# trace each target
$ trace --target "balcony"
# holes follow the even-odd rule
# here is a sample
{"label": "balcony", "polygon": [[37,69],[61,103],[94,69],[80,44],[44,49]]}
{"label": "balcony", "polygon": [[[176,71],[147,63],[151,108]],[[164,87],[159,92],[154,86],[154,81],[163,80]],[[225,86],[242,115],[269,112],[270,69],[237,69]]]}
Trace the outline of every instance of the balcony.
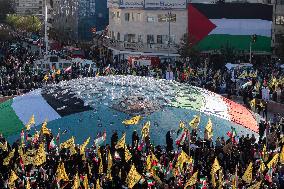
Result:
{"label": "balcony", "polygon": [[170,46],[167,44],[149,44],[138,42],[123,42],[112,40],[108,38],[103,38],[103,40],[101,41],[104,46],[108,47],[121,51],[132,51],[148,53],[177,53],[178,51],[178,46],[175,44],[171,44]]}

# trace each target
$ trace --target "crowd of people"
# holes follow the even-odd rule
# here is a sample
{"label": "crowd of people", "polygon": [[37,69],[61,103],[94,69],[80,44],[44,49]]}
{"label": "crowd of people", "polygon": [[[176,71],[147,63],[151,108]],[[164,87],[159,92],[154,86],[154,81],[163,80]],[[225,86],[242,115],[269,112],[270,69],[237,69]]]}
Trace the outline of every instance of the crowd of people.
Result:
{"label": "crowd of people", "polygon": [[[142,130],[141,134],[135,131],[132,135],[132,143],[126,143],[125,138],[115,131],[111,135],[110,144],[106,143],[106,138],[110,133],[99,133],[93,143],[88,139],[82,145],[75,145],[74,138],[60,143],[60,139],[65,132],[53,135],[44,123],[39,132],[33,134],[26,130],[21,132],[21,138],[13,143],[9,144],[1,134],[0,137],[0,188],[18,189],[25,188],[43,189],[54,188],[101,188],[108,189],[137,188],[169,189],[190,188],[194,189],[224,188],[228,189],[239,188],[284,188],[284,156],[282,123],[277,122],[272,124],[262,123],[259,138],[253,135],[239,136],[233,127],[228,133],[228,137],[217,137],[215,142],[212,137],[198,136],[198,128],[189,128],[184,125],[176,128],[178,136],[169,131],[166,135],[166,144],[154,146],[151,140],[151,130]],[[185,131],[186,137],[182,141],[175,139]]]}

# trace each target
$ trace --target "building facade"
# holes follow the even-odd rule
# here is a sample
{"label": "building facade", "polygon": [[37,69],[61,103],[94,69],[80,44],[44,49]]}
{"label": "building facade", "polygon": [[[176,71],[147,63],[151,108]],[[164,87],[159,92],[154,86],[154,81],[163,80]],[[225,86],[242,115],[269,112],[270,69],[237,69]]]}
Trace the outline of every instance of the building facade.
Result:
{"label": "building facade", "polygon": [[69,37],[77,41],[80,40],[92,40],[92,33],[91,29],[95,27],[97,31],[104,29],[108,23],[108,19],[107,0],[54,0],[54,14],[53,25],[55,29],[61,33],[68,33]]}
{"label": "building facade", "polygon": [[44,0],[14,0],[15,8],[17,14],[34,15],[39,15],[43,14]]}
{"label": "building facade", "polygon": [[108,35],[109,39],[105,42],[113,52],[114,55],[120,54],[148,55],[170,57],[174,57],[178,56],[177,47],[183,35],[187,33],[187,17],[186,0],[163,0],[159,1],[151,0],[147,0],[143,1],[139,0],[108,0],[109,14],[109,20]]}

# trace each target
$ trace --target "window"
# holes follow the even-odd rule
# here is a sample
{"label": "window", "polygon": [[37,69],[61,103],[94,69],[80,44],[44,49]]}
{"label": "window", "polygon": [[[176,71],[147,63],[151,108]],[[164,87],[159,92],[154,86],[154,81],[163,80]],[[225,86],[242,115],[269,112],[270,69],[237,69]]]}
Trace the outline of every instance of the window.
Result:
{"label": "window", "polygon": [[141,13],[137,13],[137,21],[142,21],[142,17]]}
{"label": "window", "polygon": [[280,15],[277,15],[275,19],[275,24],[278,25],[284,25],[284,16]]}
{"label": "window", "polygon": [[176,36],[175,35],[171,35],[170,38],[170,44],[175,44]]}
{"label": "window", "polygon": [[142,35],[138,35],[138,42],[143,43],[143,40]]}
{"label": "window", "polygon": [[147,43],[150,44],[154,43],[154,35],[147,35]]}
{"label": "window", "polygon": [[168,35],[157,35],[157,43],[160,44],[168,44]]}
{"label": "window", "polygon": [[125,34],[124,37],[124,41],[129,42],[135,42],[135,34]]}
{"label": "window", "polygon": [[148,16],[147,18],[147,22],[155,22],[155,18],[153,17]]}
{"label": "window", "polygon": [[131,16],[131,20],[134,21],[135,21],[135,15],[132,11]]}
{"label": "window", "polygon": [[280,43],[283,39],[284,41],[284,35],[282,34],[275,34],[275,42],[278,43]]}
{"label": "window", "polygon": [[284,0],[277,0],[276,3],[276,4],[280,4],[283,5],[284,4]]}
{"label": "window", "polygon": [[120,18],[120,12],[117,12],[116,14],[117,18]]}
{"label": "window", "polygon": [[130,13],[125,13],[125,21],[129,22],[130,18]]}
{"label": "window", "polygon": [[120,41],[120,33],[118,31],[117,36],[117,40]]}

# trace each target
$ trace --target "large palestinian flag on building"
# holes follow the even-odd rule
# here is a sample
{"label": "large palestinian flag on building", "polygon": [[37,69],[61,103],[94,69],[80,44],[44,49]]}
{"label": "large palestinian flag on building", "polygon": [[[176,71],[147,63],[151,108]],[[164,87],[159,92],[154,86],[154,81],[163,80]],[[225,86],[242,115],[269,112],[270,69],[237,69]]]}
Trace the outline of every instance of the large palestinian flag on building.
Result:
{"label": "large palestinian flag on building", "polygon": [[228,45],[238,50],[245,51],[249,51],[251,39],[252,35],[256,34],[257,38],[256,42],[252,44],[252,50],[254,51],[267,53],[271,51],[271,42],[272,20],[273,9],[271,5],[252,3],[253,4],[245,3],[226,3],[224,4],[190,4],[188,7],[188,30],[190,39],[197,47],[200,51],[207,51],[218,50],[224,46]]}

